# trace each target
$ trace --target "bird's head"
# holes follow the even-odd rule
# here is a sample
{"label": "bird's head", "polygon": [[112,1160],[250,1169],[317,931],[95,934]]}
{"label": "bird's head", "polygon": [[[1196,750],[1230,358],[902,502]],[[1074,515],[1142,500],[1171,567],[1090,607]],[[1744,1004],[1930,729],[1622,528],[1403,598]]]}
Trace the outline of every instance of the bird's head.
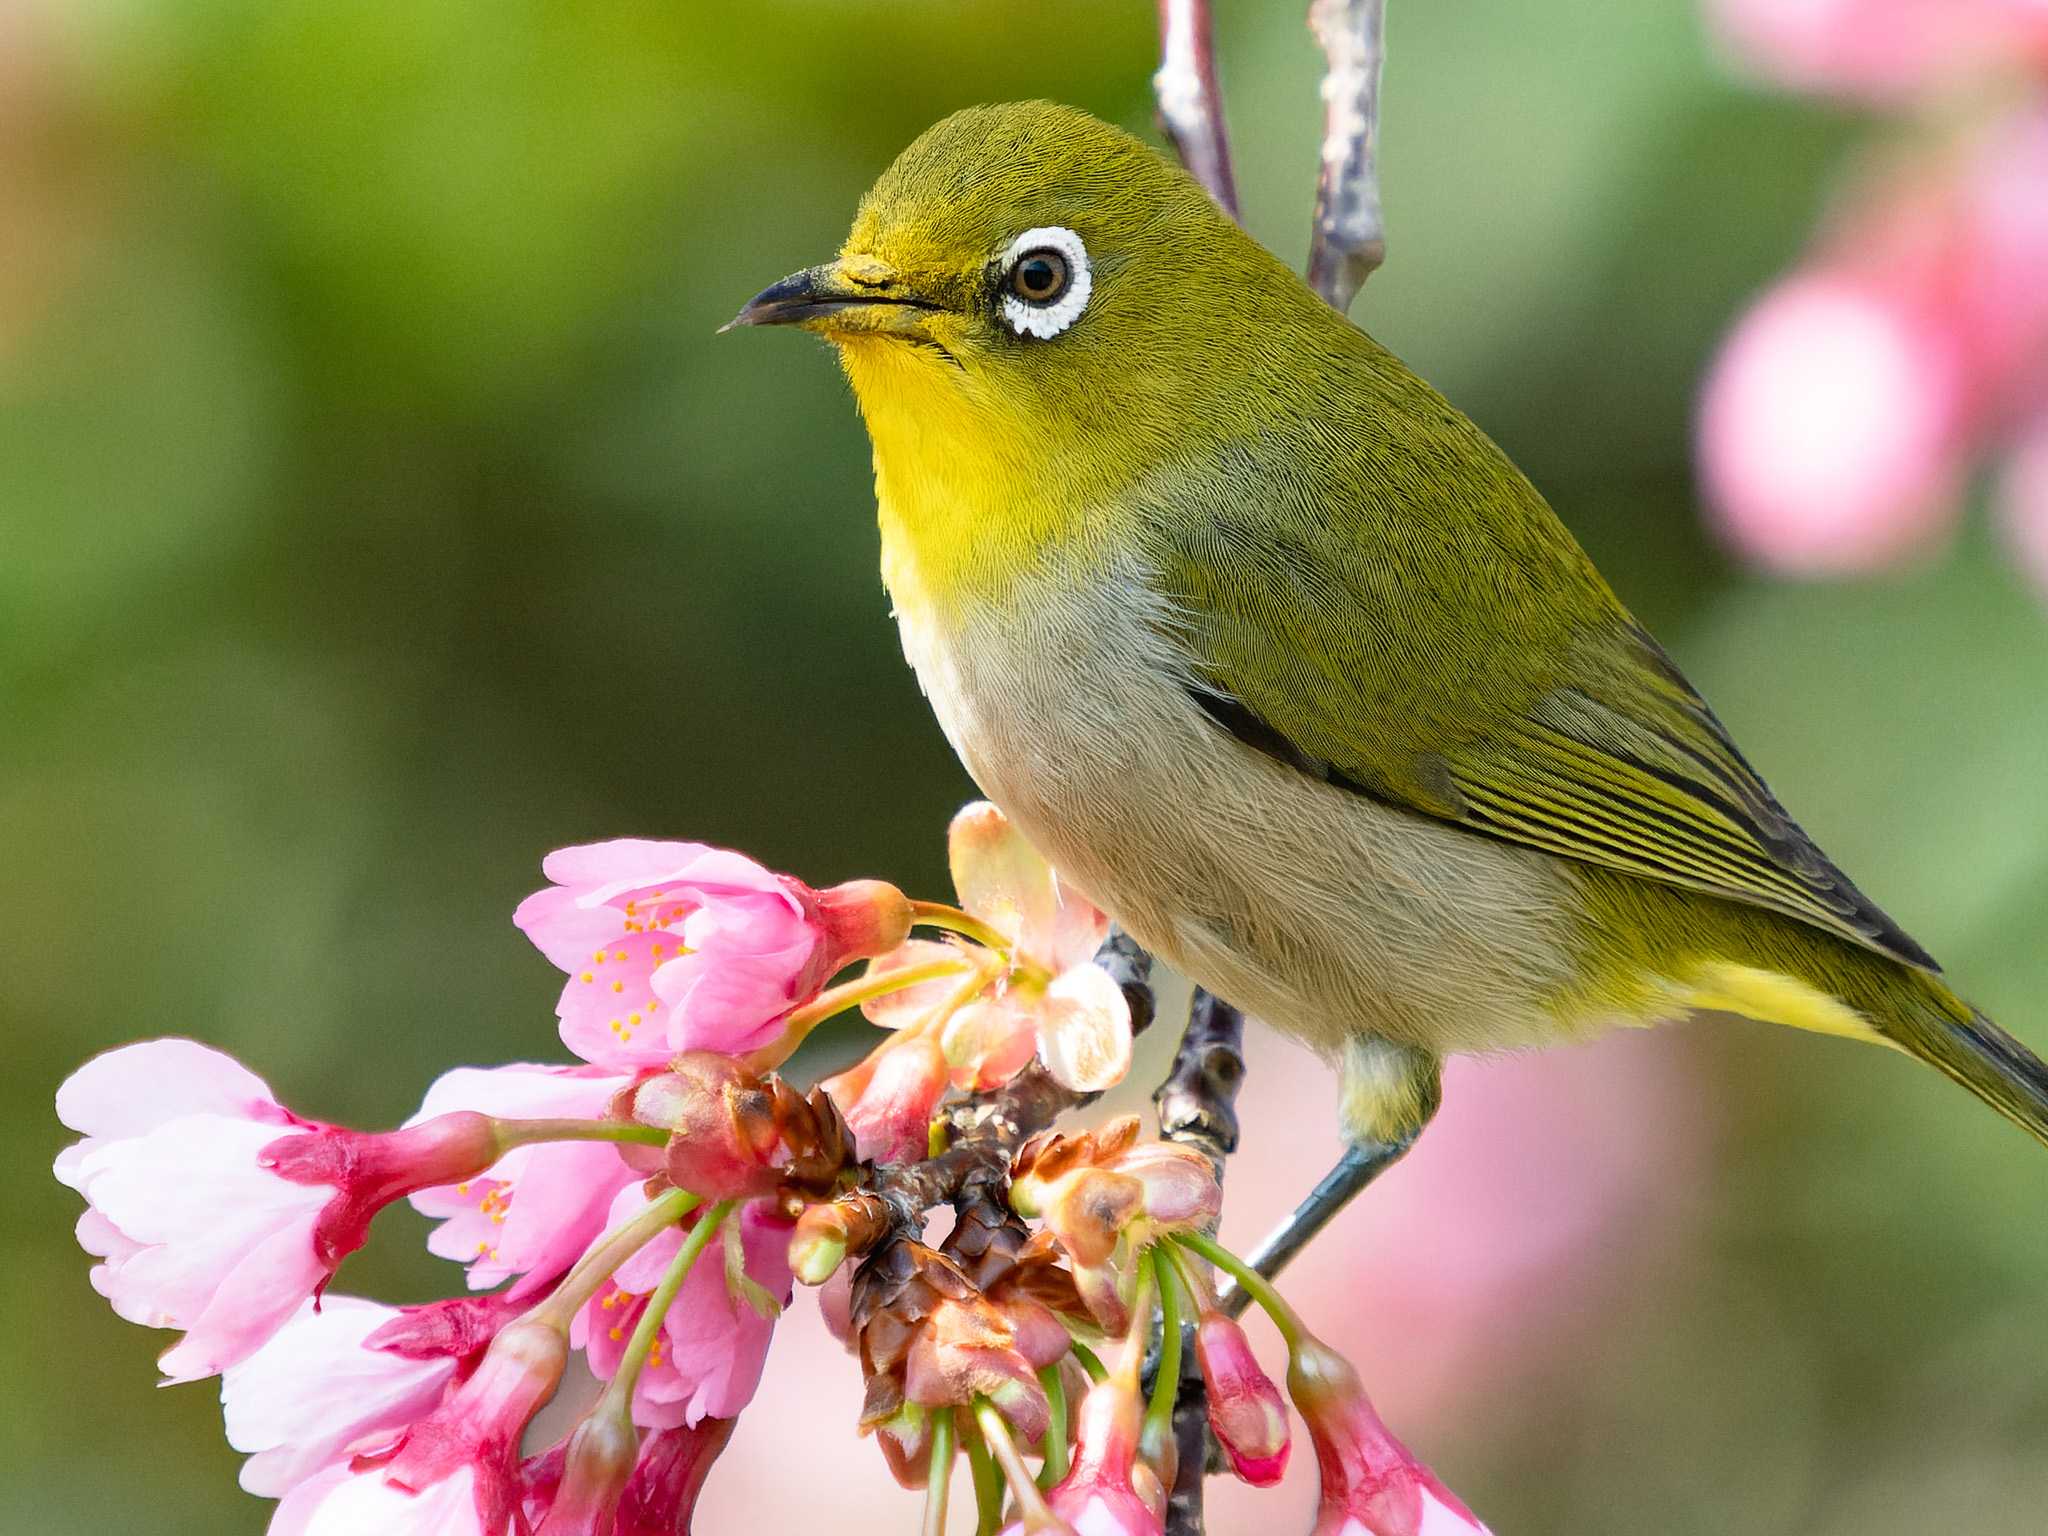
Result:
{"label": "bird's head", "polygon": [[983,470],[1067,477],[1077,495],[1094,494],[1141,471],[1154,450],[1184,436],[1201,392],[1240,366],[1246,349],[1271,350],[1256,334],[1264,290],[1307,290],[1233,224],[1190,177],[1140,140],[1077,110],[1041,101],[972,108],[941,121],[909,146],[867,194],[837,259],[784,278],[747,303],[734,325],[790,324],[833,341],[862,405],[885,471],[893,455],[949,453]]}

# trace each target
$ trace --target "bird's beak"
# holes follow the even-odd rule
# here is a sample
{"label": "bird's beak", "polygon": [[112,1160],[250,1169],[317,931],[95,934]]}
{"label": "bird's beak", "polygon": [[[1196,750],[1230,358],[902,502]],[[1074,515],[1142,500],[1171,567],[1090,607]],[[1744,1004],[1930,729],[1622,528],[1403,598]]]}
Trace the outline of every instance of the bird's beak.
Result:
{"label": "bird's beak", "polygon": [[873,258],[856,256],[805,269],[768,286],[747,303],[720,332],[743,326],[792,325],[828,334],[877,333],[924,338],[926,317],[943,306],[908,286],[891,267]]}

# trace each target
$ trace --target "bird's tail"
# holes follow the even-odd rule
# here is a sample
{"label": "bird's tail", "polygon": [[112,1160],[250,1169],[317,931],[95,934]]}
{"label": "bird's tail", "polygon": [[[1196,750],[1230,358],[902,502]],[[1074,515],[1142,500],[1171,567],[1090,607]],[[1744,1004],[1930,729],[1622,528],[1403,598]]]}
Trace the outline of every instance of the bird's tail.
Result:
{"label": "bird's tail", "polygon": [[1938,1070],[2048,1146],[2048,1065],[2019,1041],[1932,977],[1924,976],[1924,1005],[1895,1014],[1878,1027],[1888,1040]]}

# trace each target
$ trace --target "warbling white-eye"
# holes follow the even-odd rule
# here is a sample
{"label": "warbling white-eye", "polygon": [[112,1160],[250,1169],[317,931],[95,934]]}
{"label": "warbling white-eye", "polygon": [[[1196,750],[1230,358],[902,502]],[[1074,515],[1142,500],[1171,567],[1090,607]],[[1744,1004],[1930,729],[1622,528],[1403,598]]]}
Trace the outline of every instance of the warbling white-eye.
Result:
{"label": "warbling white-eye", "polygon": [[1028,102],[959,112],[912,143],[864,199],[839,257],[761,292],[738,322],[801,325],[834,343],[872,436],[884,574],[908,657],[966,768],[1042,853],[1140,941],[1201,985],[1324,1052],[1341,1067],[1347,1156],[1296,1219],[1300,1237],[1412,1142],[1437,1105],[1443,1056],[1580,1039],[1608,1028],[1726,1012],[1886,1044],[1931,1064],[2040,1139],[2048,1140],[2048,1067],[1951,991],[1928,954],[1849,881],[1786,813],[1673,662],[1627,611],[1535,488],[1473,423],[1234,224],[1189,176],[1139,140],[1073,109]]}

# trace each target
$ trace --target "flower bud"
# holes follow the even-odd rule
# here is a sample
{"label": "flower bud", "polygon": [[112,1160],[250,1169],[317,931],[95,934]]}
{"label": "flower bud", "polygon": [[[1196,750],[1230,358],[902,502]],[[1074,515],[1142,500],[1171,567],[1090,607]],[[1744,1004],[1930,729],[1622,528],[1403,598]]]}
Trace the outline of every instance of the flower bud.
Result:
{"label": "flower bud", "polygon": [[1487,1529],[1438,1478],[1390,1433],[1374,1409],[1350,1363],[1316,1339],[1305,1336],[1291,1354],[1288,1381],[1289,1393],[1307,1423],[1319,1464],[1322,1497],[1312,1536],[1487,1536]]}
{"label": "flower bud", "polygon": [[913,921],[910,903],[900,889],[880,880],[855,880],[808,894],[815,905],[817,920],[823,930],[827,974],[854,960],[876,958],[895,950],[909,935]]}
{"label": "flower bud", "polygon": [[1290,1456],[1291,1434],[1286,1407],[1278,1388],[1259,1366],[1244,1330],[1223,1312],[1212,1310],[1203,1313],[1196,1330],[1196,1354],[1205,1380],[1209,1425],[1238,1479],[1257,1487],[1269,1487],[1280,1481]]}
{"label": "flower bud", "polygon": [[675,1057],[668,1071],[641,1084],[633,1094],[634,1117],[672,1131],[663,1169],[671,1183],[710,1200],[741,1199],[767,1194],[781,1181],[776,1156],[781,1141],[774,1111],[774,1096],[762,1082],[727,1056],[707,1051],[690,1051]]}

